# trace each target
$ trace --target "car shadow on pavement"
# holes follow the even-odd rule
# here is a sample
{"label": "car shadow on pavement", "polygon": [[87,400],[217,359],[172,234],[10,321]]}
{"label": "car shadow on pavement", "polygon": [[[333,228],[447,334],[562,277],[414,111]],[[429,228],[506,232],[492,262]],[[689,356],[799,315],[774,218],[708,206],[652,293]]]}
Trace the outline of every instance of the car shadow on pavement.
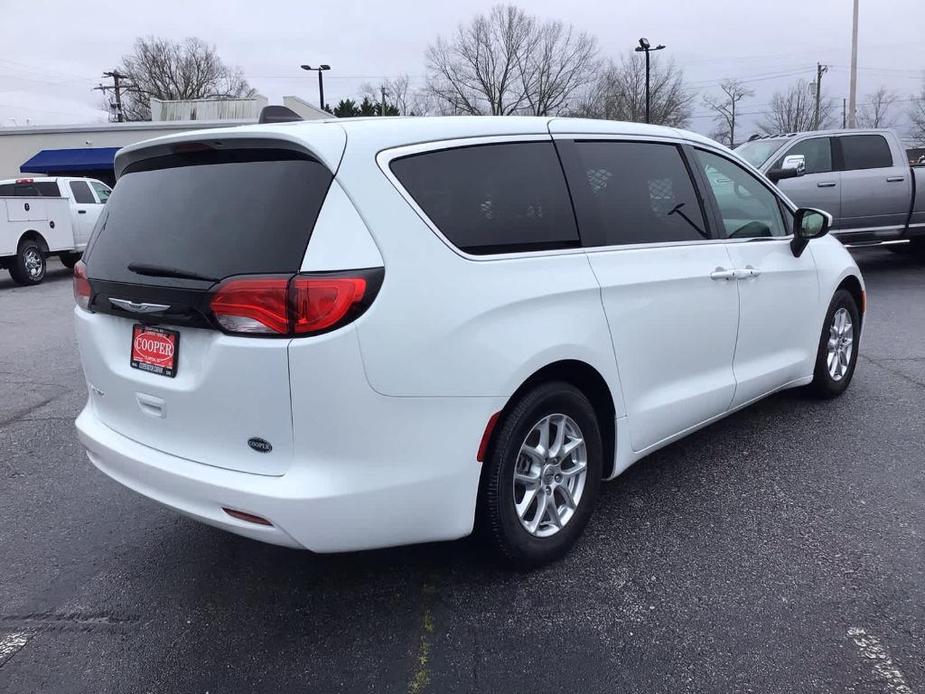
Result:
{"label": "car shadow on pavement", "polygon": [[[48,284],[71,281],[72,277],[72,270],[66,268],[57,263],[49,263],[46,274],[42,284]],[[6,270],[0,270],[0,290],[11,289],[18,289],[29,290],[34,287],[23,286],[14,282]]]}

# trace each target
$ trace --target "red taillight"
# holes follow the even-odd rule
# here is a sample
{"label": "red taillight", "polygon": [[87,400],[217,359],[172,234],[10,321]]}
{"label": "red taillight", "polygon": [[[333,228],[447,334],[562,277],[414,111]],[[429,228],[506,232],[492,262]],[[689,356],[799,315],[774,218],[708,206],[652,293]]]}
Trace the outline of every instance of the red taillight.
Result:
{"label": "red taillight", "polygon": [[233,333],[290,336],[314,334],[338,328],[362,313],[375,296],[382,278],[382,268],[345,273],[289,276],[238,277],[225,280],[216,289],[210,302],[210,307],[216,321],[225,330]]}
{"label": "red taillight", "polygon": [[288,295],[289,277],[269,278],[251,278],[243,277],[229,279],[221,284],[211,299],[210,307],[216,319],[221,326],[230,332],[285,335],[289,333]]}
{"label": "red taillight", "polygon": [[91,294],[91,287],[86,272],[86,266],[82,260],[75,264],[73,272],[73,292],[75,300],[78,306],[85,310],[89,310],[89,305]]}
{"label": "red taillight", "polygon": [[297,276],[292,282],[293,331],[297,334],[303,334],[322,331],[339,324],[350,311],[363,300],[366,289],[366,279],[361,277],[315,277]]}

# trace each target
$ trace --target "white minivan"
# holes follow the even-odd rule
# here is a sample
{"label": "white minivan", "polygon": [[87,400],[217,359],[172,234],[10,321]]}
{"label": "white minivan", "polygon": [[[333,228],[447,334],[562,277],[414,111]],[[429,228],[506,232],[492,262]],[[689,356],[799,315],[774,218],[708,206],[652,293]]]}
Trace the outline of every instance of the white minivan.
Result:
{"label": "white minivan", "polygon": [[76,425],[92,463],[118,482],[189,517],[258,540],[325,553],[460,538],[479,526],[502,558],[517,565],[536,565],[559,557],[576,541],[591,513],[600,484],[658,448],[780,389],[805,386],[824,398],[841,394],[853,378],[865,305],[864,282],[848,251],[827,235],[828,215],[795,206],[735,153],[700,135],[664,127],[558,118],[455,117],[357,119],[258,125],[176,135],[126,147],[115,158],[119,180],[74,277],[76,329],[90,398]]}
{"label": "white minivan", "polygon": [[111,192],[109,186],[95,179],[68,177],[30,177],[16,179],[0,180],[0,267],[8,269],[14,281],[23,285],[39,284],[46,275],[46,257],[57,255],[66,267],[72,268],[80,258],[101,211]]}

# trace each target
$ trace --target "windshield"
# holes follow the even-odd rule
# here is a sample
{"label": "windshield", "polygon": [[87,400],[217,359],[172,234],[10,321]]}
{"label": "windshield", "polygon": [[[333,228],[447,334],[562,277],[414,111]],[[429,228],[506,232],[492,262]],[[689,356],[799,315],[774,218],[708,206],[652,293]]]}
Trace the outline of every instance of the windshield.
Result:
{"label": "windshield", "polygon": [[736,153],[738,154],[754,167],[759,168],[769,159],[771,155],[779,149],[784,142],[783,139],[778,138],[776,139],[763,139],[746,142],[735,149]]}

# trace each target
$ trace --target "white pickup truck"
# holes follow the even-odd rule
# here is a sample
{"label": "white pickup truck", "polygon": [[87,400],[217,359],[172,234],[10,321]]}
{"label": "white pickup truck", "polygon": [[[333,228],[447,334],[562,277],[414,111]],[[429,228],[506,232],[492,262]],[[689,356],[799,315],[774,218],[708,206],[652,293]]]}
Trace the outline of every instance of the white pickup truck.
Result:
{"label": "white pickup truck", "polygon": [[79,259],[111,190],[107,185],[94,179],[57,177],[0,180],[0,268],[6,268],[18,284],[31,285],[40,283],[46,276],[46,257],[57,255],[66,267],[73,267]]}

